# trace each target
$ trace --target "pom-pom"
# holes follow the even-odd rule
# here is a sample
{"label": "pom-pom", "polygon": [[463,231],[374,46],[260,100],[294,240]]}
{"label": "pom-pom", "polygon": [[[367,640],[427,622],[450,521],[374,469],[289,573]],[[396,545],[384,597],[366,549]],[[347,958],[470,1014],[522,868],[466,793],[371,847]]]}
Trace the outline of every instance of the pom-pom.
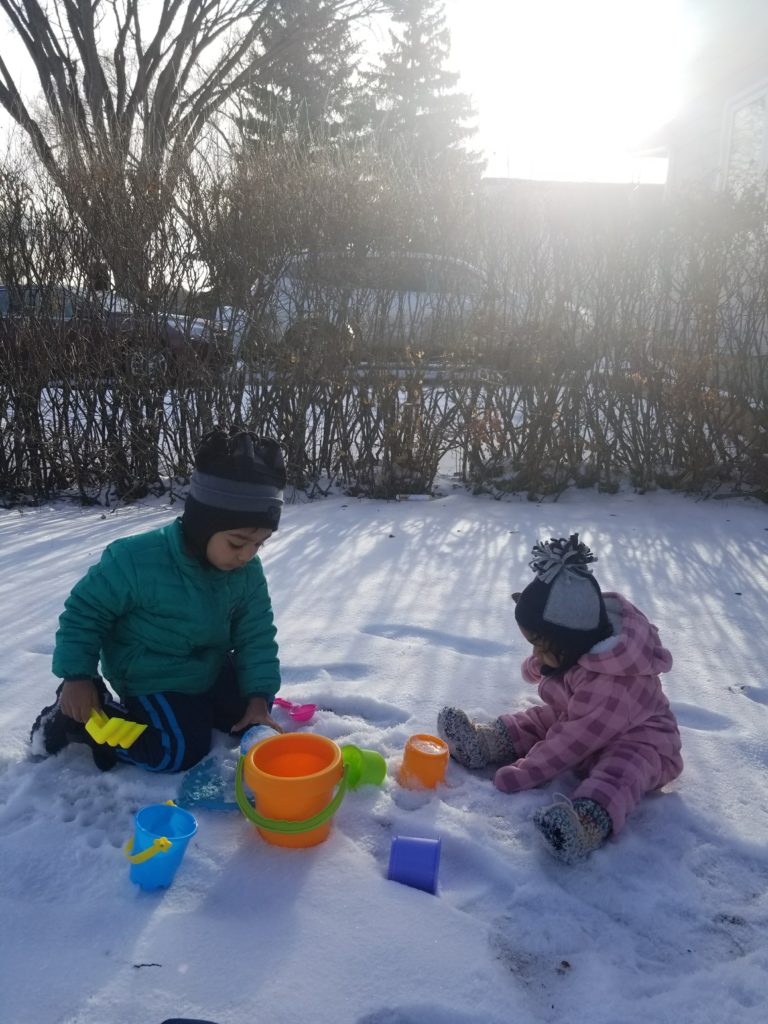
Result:
{"label": "pom-pom", "polygon": [[587,567],[589,563],[596,562],[597,558],[584,543],[579,542],[577,533],[567,538],[551,538],[549,542],[537,542],[532,549],[533,558],[528,565],[542,582],[549,584],[562,572],[583,577],[592,575]]}

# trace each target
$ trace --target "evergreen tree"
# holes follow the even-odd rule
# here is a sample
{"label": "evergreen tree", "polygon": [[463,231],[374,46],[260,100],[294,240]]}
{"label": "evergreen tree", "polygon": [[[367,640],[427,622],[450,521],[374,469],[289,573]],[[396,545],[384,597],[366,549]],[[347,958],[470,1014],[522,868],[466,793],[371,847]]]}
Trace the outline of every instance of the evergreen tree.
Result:
{"label": "evergreen tree", "polygon": [[[352,38],[348,19],[339,18],[338,4],[327,0],[281,0],[265,19],[257,45],[266,52],[274,52],[281,55],[267,67],[260,69],[240,98],[244,111],[238,122],[246,138],[267,143],[293,139],[311,143],[313,139],[343,138],[348,132],[349,125],[354,120],[352,79],[356,72],[359,46]],[[284,46],[284,39],[292,39],[290,45]]]}
{"label": "evergreen tree", "polygon": [[469,96],[455,91],[460,74],[444,69],[450,50],[450,37],[441,0],[392,0],[390,6],[396,30],[390,30],[391,48],[381,59],[381,64],[366,76],[376,99],[376,125],[380,144],[399,146],[419,162],[429,165],[445,165],[479,171],[482,165],[477,155],[461,146],[477,129],[469,123],[475,114]]}

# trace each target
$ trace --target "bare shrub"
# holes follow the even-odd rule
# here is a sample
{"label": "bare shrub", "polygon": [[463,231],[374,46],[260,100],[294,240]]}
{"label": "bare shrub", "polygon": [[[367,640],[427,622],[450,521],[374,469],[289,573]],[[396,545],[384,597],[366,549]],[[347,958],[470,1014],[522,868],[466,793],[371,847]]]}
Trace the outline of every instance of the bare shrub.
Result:
{"label": "bare shrub", "polygon": [[637,208],[624,200],[607,208],[571,203],[546,190],[477,197],[455,182],[425,178],[391,154],[381,159],[374,150],[284,146],[249,150],[233,163],[214,149],[186,167],[153,230],[132,236],[130,222],[114,224],[124,241],[127,294],[103,287],[116,277],[100,245],[45,180],[7,166],[0,170],[0,277],[10,304],[0,320],[0,491],[8,502],[71,493],[86,501],[125,499],[184,486],[200,434],[218,424],[269,433],[286,446],[290,482],[314,495],[340,485],[351,493],[383,496],[430,491],[444,456],[453,454],[464,479],[476,490],[556,495],[569,484],[615,489],[624,476],[640,491],[662,485],[709,493],[723,487],[768,493],[766,336],[768,261],[765,190],[734,197],[704,195]]}

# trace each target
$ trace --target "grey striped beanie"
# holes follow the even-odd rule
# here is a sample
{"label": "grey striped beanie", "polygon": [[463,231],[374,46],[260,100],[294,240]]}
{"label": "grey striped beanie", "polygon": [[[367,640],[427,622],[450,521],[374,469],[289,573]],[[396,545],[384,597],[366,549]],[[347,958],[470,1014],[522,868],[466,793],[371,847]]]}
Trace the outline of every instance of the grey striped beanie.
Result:
{"label": "grey striped beanie", "polygon": [[187,540],[198,555],[204,555],[207,544],[214,533],[240,527],[277,529],[281,515],[286,477],[283,455],[278,442],[246,432],[229,435],[220,429],[204,436],[196,454],[195,465],[182,519],[182,525]]}

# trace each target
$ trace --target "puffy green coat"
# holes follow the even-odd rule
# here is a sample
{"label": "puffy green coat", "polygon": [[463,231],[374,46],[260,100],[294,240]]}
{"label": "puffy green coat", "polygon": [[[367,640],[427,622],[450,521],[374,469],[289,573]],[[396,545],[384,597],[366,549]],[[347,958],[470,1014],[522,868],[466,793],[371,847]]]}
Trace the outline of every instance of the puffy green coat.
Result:
{"label": "puffy green coat", "polygon": [[205,566],[186,552],[179,519],[167,526],[113,542],[105,550],[101,558],[73,588],[60,618],[53,660],[53,673],[59,677],[96,676],[100,660],[102,673],[121,696],[173,691],[195,694],[206,690],[214,683],[228,651],[234,650],[239,684],[243,694],[273,696],[280,686],[280,671],[270,597],[260,560],[255,558],[241,568],[228,572]]}

